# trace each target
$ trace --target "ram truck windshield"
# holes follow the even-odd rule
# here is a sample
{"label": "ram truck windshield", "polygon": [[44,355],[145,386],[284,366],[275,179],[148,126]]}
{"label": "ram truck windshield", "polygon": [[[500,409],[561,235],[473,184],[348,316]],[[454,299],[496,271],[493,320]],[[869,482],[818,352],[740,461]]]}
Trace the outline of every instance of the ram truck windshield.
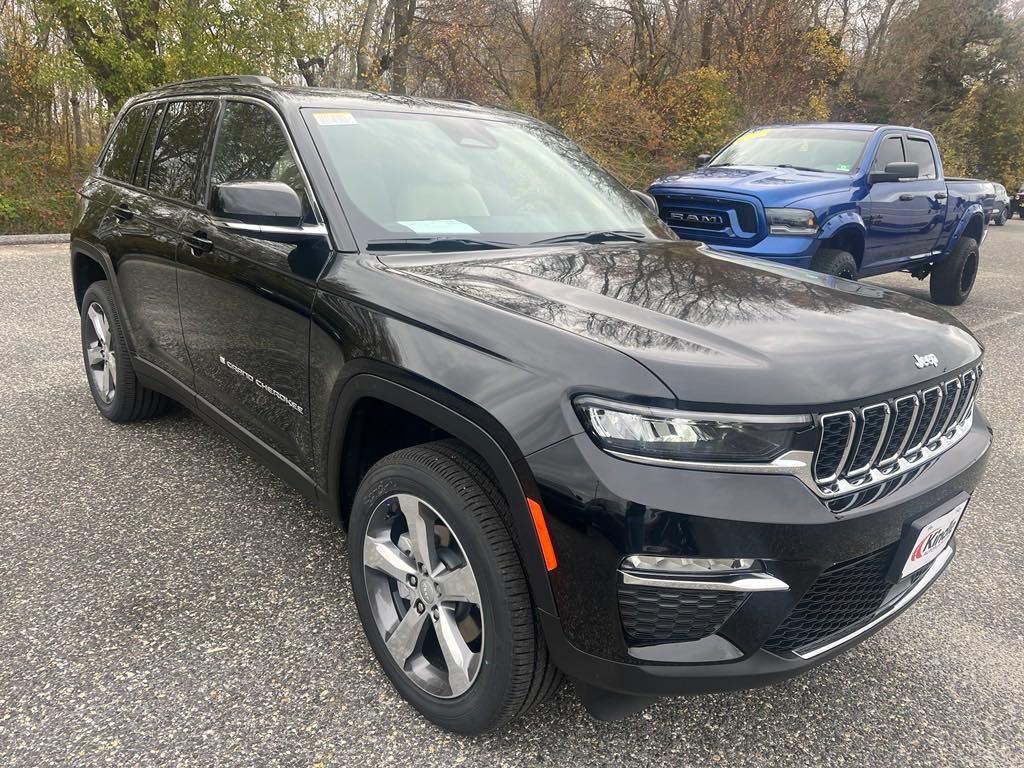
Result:
{"label": "ram truck windshield", "polygon": [[858,130],[833,130],[825,131],[801,128],[759,128],[742,134],[723,150],[708,164],[712,167],[721,166],[756,166],[793,168],[799,170],[840,173],[849,173],[856,168],[871,134]]}

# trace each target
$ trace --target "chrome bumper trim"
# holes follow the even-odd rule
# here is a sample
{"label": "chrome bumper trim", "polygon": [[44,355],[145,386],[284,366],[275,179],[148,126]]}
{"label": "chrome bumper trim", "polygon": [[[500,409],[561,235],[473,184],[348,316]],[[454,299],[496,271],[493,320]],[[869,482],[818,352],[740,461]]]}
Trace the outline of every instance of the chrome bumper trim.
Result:
{"label": "chrome bumper trim", "polygon": [[949,546],[929,565],[924,577],[901,597],[879,614],[866,623],[861,625],[842,637],[819,646],[802,648],[794,652],[799,657],[805,659],[811,659],[846,643],[869,631],[912,602],[929,586],[934,582],[952,558],[954,553],[953,546]]}
{"label": "chrome bumper trim", "polygon": [[668,578],[622,570],[619,570],[624,584],[630,585],[676,589],[731,592],[746,592],[785,591],[789,589],[788,584],[768,574],[762,573],[738,574],[722,578],[706,579]]}

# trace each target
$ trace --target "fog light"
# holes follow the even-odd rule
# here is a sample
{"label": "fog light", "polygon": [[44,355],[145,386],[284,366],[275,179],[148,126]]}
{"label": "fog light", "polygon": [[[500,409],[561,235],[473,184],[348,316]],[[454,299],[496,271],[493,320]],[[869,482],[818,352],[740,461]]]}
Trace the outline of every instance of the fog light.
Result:
{"label": "fog light", "polygon": [[759,562],[753,559],[739,558],[708,558],[670,557],[655,555],[631,555],[622,562],[625,568],[665,573],[698,574],[748,572],[761,570]]}

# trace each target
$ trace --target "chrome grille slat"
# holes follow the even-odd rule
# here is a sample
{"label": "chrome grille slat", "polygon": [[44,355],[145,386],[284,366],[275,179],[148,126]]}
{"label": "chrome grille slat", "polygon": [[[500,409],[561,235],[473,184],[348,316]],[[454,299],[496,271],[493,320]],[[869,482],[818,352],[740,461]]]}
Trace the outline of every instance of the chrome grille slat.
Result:
{"label": "chrome grille slat", "polygon": [[[887,399],[850,410],[825,414],[817,418],[820,434],[813,466],[813,476],[822,493],[834,498],[833,509],[837,514],[877,499],[902,487],[925,468],[935,457],[964,437],[972,422],[971,416],[979,385],[982,369],[980,365],[958,376],[954,376],[920,391],[893,399]],[[848,494],[855,494],[856,500],[847,505]],[[878,488],[878,493],[866,493],[870,489]]]}
{"label": "chrome grille slat", "polygon": [[816,481],[822,484],[828,484],[839,477],[850,453],[855,434],[856,418],[852,410],[823,415],[820,419],[821,437],[815,462],[814,471]]}
{"label": "chrome grille slat", "polygon": [[897,461],[902,454],[911,436],[919,408],[919,401],[916,394],[912,394],[896,399],[893,406],[894,414],[892,421],[893,425],[886,445],[878,461],[878,466],[885,467]]}
{"label": "chrome grille slat", "polygon": [[933,425],[938,412],[942,397],[941,388],[936,386],[922,392],[920,396],[921,404],[917,423],[913,431],[909,446],[903,452],[904,456],[916,453],[923,447]]}
{"label": "chrome grille slat", "polygon": [[947,382],[942,386],[943,398],[941,406],[938,410],[934,425],[930,433],[928,444],[930,445],[938,441],[947,430],[954,415],[961,396],[962,388],[959,378]]}
{"label": "chrome grille slat", "polygon": [[967,371],[963,377],[963,388],[959,405],[953,418],[947,430],[951,429],[963,421],[964,418],[972,406],[976,387],[978,382],[978,375],[973,371]]}
{"label": "chrome grille slat", "polygon": [[890,418],[890,411],[888,403],[877,403],[860,409],[857,448],[853,451],[846,473],[848,477],[858,476],[867,472],[874,463],[886,437]]}

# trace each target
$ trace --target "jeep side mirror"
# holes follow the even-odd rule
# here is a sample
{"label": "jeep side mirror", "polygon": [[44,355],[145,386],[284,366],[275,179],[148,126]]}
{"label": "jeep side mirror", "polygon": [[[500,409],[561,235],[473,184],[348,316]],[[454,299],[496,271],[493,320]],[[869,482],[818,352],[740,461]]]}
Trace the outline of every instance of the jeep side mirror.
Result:
{"label": "jeep side mirror", "polygon": [[301,227],[303,214],[301,201],[295,191],[285,183],[270,181],[235,181],[218,185],[214,188],[212,209],[215,214],[224,218],[249,224],[285,227]]}
{"label": "jeep side mirror", "polygon": [[908,180],[917,179],[920,174],[919,164],[912,162],[893,162],[887,164],[882,172],[874,172],[869,174],[867,183],[872,184],[884,182],[898,182],[904,180]]}
{"label": "jeep side mirror", "polygon": [[698,155],[696,159],[697,167],[703,167],[707,165],[710,161],[712,156],[706,153],[701,153],[703,154]]}
{"label": "jeep side mirror", "polygon": [[658,214],[658,205],[656,199],[651,195],[643,191],[635,189],[629,190],[649,209],[656,215]]}

